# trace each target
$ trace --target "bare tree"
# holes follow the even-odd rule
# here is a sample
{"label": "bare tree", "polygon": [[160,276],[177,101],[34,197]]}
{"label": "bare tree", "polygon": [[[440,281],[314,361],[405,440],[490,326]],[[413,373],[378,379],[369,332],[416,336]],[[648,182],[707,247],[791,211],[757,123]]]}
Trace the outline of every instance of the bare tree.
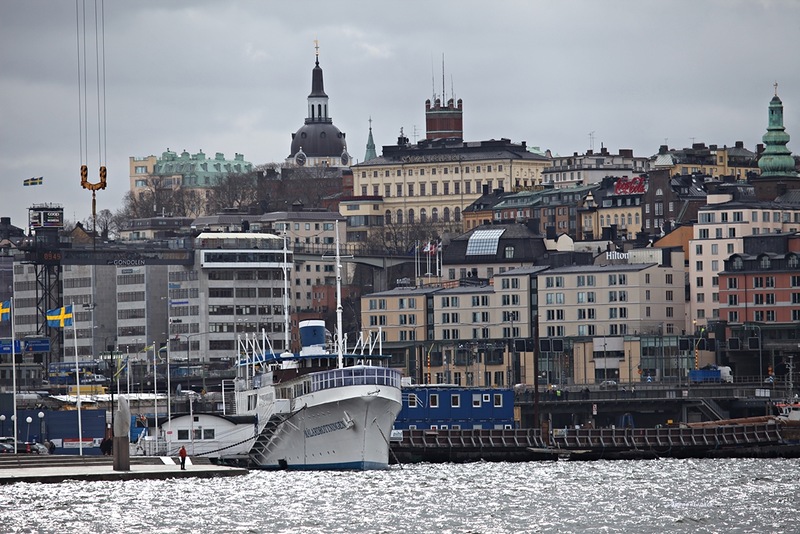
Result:
{"label": "bare tree", "polygon": [[438,241],[441,235],[441,228],[431,224],[418,222],[412,223],[394,223],[390,222],[379,229],[375,229],[364,243],[367,249],[398,254],[413,254],[415,246],[422,246],[427,243]]}
{"label": "bare tree", "polygon": [[209,213],[218,213],[227,208],[235,208],[240,210],[248,206],[253,203],[256,196],[256,178],[254,173],[242,174],[236,174],[232,173],[223,177],[216,185],[211,188],[207,205]]}
{"label": "bare tree", "polygon": [[117,237],[119,229],[117,225],[118,221],[113,213],[107,209],[103,209],[96,213],[96,221],[88,220],[85,223],[85,227],[92,228],[99,237],[104,240]]}

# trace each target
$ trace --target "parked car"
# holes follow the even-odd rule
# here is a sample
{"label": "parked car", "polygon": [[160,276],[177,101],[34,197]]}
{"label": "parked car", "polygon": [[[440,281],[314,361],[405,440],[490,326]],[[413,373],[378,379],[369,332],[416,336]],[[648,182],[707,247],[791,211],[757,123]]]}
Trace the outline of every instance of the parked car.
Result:
{"label": "parked car", "polygon": [[13,454],[14,452],[14,448],[12,444],[4,443],[0,443],[0,454]]}
{"label": "parked car", "polygon": [[613,380],[606,380],[602,382],[599,384],[600,389],[617,389],[617,382]]}
{"label": "parked car", "polygon": [[47,448],[42,444],[35,442],[27,442],[23,445],[26,451],[34,454],[50,454]]}
{"label": "parked car", "polygon": [[[14,437],[0,437],[0,443],[7,445],[11,448],[10,452],[14,453]],[[18,440],[16,444],[17,453],[25,453],[30,452],[25,443]]]}

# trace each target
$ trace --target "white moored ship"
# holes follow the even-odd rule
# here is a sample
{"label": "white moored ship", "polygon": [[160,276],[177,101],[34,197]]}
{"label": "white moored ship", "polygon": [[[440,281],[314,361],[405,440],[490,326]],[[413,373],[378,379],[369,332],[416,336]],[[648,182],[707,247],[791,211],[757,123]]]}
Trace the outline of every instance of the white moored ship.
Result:
{"label": "white moored ship", "polygon": [[[386,367],[373,365],[367,350],[371,343],[358,343],[354,354],[345,354],[343,345],[337,354],[326,350],[324,321],[312,320],[300,322],[300,334],[303,347],[299,354],[272,354],[259,349],[255,342],[240,366],[241,371],[235,383],[236,415],[256,415],[257,434],[248,452],[251,467],[274,469],[381,469],[389,466],[389,437],[393,423],[401,407],[400,372]],[[220,460],[225,460],[225,453],[221,452]]]}
{"label": "white moored ship", "polygon": [[[380,469],[389,467],[389,437],[395,419],[401,408],[401,373],[382,365],[387,357],[380,355],[380,330],[375,338],[361,335],[348,352],[346,336],[342,335],[341,268],[337,226],[336,233],[336,266],[337,328],[331,347],[323,320],[305,320],[299,326],[301,349],[299,353],[275,352],[266,333],[237,339],[237,375],[231,388],[223,384],[223,413],[192,413],[177,415],[167,422],[169,437],[166,446],[169,455],[186,441],[190,455],[205,456],[221,463],[248,463],[250,467],[272,469]],[[284,238],[284,347],[289,347],[289,255]]]}

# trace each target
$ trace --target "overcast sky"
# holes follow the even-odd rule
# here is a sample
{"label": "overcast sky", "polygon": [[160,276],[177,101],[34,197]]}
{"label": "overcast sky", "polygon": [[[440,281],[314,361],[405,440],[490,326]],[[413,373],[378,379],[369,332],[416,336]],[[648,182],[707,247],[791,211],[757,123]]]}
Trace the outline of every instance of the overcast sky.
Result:
{"label": "overcast sky", "polygon": [[[36,203],[61,203],[69,220],[87,219],[91,212],[91,193],[80,188],[79,165],[88,163],[90,181],[96,181],[100,162],[108,167],[108,190],[98,192],[98,209],[118,210],[129,183],[129,156],[159,155],[166,150],[244,155],[254,165],[281,161],[289,155],[291,134],[303,125],[314,63],[314,39],[320,42],[320,60],[334,124],[347,134],[348,150],[357,161],[363,160],[371,116],[376,146],[395,144],[401,126],[412,141],[424,137],[424,101],[437,93],[462,98],[466,141],[506,138],[565,155],[603,146],[613,152],[630,147],[636,156],[651,156],[664,142],[677,149],[697,142],[730,146],[738,140],[753,150],[767,127],[767,107],[777,80],[792,152],[800,152],[800,0],[551,1],[273,1],[182,1],[146,0],[105,2],[105,149],[98,140],[94,15],[87,26],[88,100],[85,157],[80,149],[78,39],[75,1],[0,0],[0,177],[3,187],[1,216],[11,216],[13,225],[25,228],[28,208]],[[23,179],[44,176],[44,186],[23,187]],[[94,0],[80,0],[93,10]]]}

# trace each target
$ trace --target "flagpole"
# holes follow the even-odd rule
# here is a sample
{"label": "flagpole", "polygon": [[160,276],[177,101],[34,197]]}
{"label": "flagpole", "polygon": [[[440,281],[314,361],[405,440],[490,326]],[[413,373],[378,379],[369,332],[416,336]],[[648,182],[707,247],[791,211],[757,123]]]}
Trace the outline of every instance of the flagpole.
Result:
{"label": "flagpole", "polygon": [[419,239],[415,243],[414,251],[415,263],[415,287],[420,287],[420,276],[419,253]]}
{"label": "flagpole", "polygon": [[12,365],[13,410],[14,442],[14,453],[17,454],[18,428],[17,400],[16,369],[15,332],[15,325],[13,296],[12,298],[11,296],[9,309],[11,325]]}
{"label": "flagpole", "polygon": [[78,349],[76,325],[76,321],[74,317],[74,303],[71,302],[70,306],[72,314],[71,320],[73,328],[73,334],[75,355],[76,375],[77,410],[78,422],[79,444],[79,455],[83,457],[83,440],[82,431],[81,408],[80,372],[79,363]]}
{"label": "flagpole", "polygon": [[158,418],[157,395],[157,362],[155,345],[155,341],[152,342],[153,356],[153,371],[154,379],[153,377],[154,387],[154,420],[155,442],[155,450],[156,454],[159,454],[158,441]]}

